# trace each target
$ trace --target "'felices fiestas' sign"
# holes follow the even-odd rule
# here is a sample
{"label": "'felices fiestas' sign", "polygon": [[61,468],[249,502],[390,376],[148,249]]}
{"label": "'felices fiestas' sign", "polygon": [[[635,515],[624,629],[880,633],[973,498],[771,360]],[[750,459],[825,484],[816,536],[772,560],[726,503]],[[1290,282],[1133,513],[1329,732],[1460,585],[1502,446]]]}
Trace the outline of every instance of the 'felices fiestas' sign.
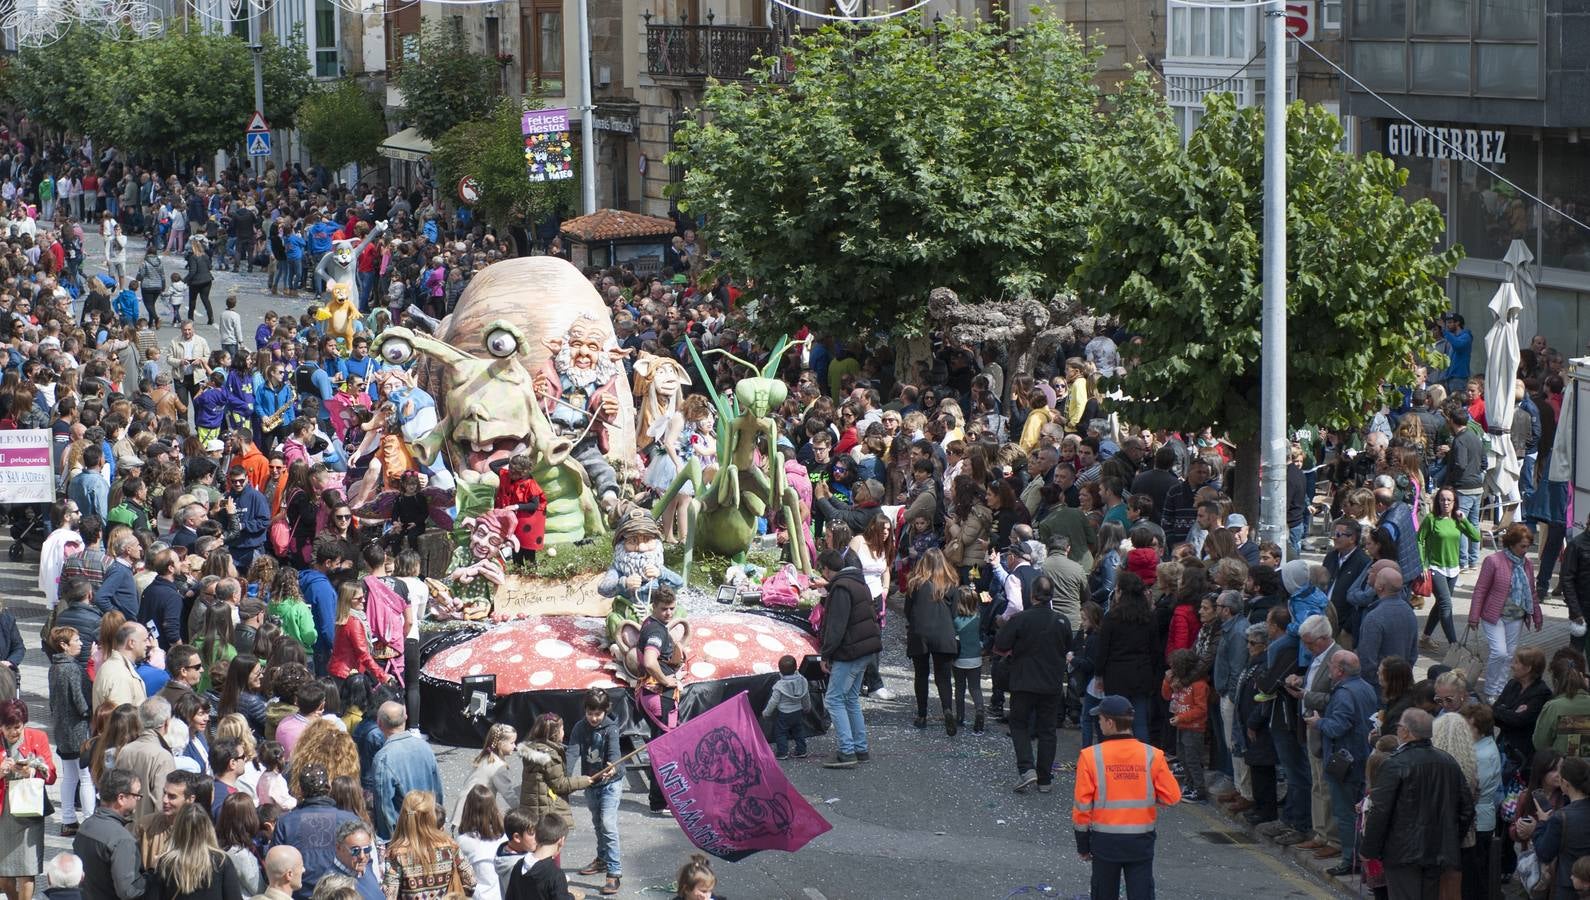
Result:
{"label": "'felices fiestas' sign", "polygon": [[528,177],[531,182],[540,182],[571,179],[574,175],[572,168],[573,153],[567,109],[543,109],[524,112],[522,116],[522,132]]}

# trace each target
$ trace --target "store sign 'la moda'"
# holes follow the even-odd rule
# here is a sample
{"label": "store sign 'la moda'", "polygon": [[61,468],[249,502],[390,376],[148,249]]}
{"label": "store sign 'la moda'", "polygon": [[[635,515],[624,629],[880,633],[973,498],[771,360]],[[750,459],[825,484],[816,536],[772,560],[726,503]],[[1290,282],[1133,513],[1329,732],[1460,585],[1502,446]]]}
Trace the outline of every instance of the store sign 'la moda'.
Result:
{"label": "store sign 'la moda'", "polygon": [[1499,129],[1486,129],[1439,127],[1426,128],[1409,124],[1392,123],[1387,126],[1387,155],[1395,157],[1416,157],[1438,159],[1468,159],[1489,164],[1503,164],[1507,163],[1506,146],[1507,131]]}

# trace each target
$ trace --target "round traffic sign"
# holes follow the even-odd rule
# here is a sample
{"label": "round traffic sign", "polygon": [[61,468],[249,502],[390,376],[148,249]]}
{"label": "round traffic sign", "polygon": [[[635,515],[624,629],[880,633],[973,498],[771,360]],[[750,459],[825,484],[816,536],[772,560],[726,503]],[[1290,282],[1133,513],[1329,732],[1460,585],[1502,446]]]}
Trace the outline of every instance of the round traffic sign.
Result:
{"label": "round traffic sign", "polygon": [[481,187],[478,181],[472,175],[461,178],[457,186],[457,194],[461,202],[467,205],[473,205],[480,199]]}

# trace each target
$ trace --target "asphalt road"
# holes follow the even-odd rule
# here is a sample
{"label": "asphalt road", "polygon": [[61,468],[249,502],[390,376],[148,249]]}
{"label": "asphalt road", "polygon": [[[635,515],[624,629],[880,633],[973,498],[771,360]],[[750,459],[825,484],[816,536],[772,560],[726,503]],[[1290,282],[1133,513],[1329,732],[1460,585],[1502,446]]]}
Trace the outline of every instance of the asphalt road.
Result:
{"label": "asphalt road", "polygon": [[[1070,898],[1088,896],[1088,866],[1076,857],[1070,825],[1071,765],[1080,745],[1076,730],[1061,732],[1059,758],[1063,765],[1053,794],[1016,796],[1008,789],[1015,776],[1013,750],[1004,728],[991,724],[986,735],[944,736],[942,729],[919,732],[912,727],[911,670],[904,653],[903,615],[890,616],[882,672],[897,700],[863,700],[870,731],[872,762],[852,771],[826,771],[820,763],[835,751],[831,734],[811,739],[810,758],[786,762],[785,773],[834,827],[797,854],[761,853],[737,863],[717,862],[720,892],[735,900],[785,898],[792,900],[993,900],[1015,896]],[[1243,828],[1209,806],[1183,805],[1162,813],[1156,870],[1161,895],[1181,898],[1290,897],[1331,898],[1351,896],[1277,848],[1252,841]],[[672,819],[648,813],[644,784],[632,772],[619,817],[625,874],[621,898],[670,897],[674,874],[693,849]],[[0,552],[0,597],[19,620],[28,649],[20,681],[36,726],[49,723],[46,687],[47,660],[35,642],[46,611],[37,588],[37,559],[31,555],[13,564]],[[267,310],[300,315],[309,302],[268,295],[263,275],[219,273],[213,295],[218,307],[231,286],[239,287],[239,309],[249,334]],[[593,896],[602,881],[571,874],[594,855],[594,836],[582,804],[576,804],[577,823],[564,855],[574,884]],[[435,746],[447,790],[456,790],[467,779],[475,749]],[[68,848],[53,821],[47,828],[49,854]],[[89,236],[90,271],[98,271],[98,236]],[[219,347],[218,332],[201,324],[198,330]],[[141,258],[141,243],[129,248],[129,259]],[[176,331],[167,327],[160,336],[167,341]]]}

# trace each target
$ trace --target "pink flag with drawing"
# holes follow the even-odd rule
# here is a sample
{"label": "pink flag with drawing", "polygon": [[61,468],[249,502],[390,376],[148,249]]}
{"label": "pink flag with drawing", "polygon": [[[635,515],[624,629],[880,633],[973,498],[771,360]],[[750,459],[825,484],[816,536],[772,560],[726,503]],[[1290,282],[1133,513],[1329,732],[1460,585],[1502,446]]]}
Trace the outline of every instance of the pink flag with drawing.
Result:
{"label": "pink flag with drawing", "polygon": [[651,768],[681,828],[698,848],[731,862],[765,849],[794,852],[832,827],[792,786],[780,768],[749,705],[748,695],[742,692],[647,744]]}

